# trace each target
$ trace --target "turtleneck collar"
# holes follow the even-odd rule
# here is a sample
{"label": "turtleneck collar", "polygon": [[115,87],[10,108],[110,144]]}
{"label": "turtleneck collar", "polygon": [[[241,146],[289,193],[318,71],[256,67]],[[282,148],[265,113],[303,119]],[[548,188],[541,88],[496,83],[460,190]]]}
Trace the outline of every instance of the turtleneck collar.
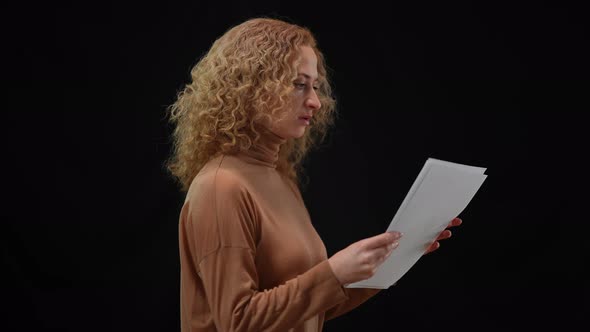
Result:
{"label": "turtleneck collar", "polygon": [[249,150],[237,152],[237,156],[247,162],[272,168],[276,168],[279,155],[280,146],[286,142],[286,139],[279,136],[264,126],[260,125],[255,125],[255,129],[259,132],[260,136],[258,141],[251,146]]}

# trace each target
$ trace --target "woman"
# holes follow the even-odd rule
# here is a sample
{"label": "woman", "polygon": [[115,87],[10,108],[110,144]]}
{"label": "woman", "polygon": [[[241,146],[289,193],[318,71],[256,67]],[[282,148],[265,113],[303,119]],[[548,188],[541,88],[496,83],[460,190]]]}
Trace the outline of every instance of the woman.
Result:
{"label": "woman", "polygon": [[[175,125],[175,150],[168,167],[188,193],[180,214],[179,233],[181,268],[181,331],[321,331],[324,321],[346,313],[380,291],[375,289],[347,289],[344,285],[369,278],[397,245],[401,235],[395,232],[382,234],[355,243],[329,258],[323,243],[312,225],[298,187],[301,161],[312,146],[322,140],[334,117],[335,102],[332,98],[323,57],[310,30],[278,20],[261,18],[247,21],[234,27],[213,43],[212,47],[191,71],[192,82],[186,86],[170,109],[171,120]],[[451,235],[443,232],[440,239]],[[436,249],[438,241],[428,251]]]}

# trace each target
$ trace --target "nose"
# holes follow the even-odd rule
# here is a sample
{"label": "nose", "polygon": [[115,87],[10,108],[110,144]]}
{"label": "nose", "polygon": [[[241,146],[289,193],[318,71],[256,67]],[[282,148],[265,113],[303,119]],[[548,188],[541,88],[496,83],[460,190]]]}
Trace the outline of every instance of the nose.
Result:
{"label": "nose", "polygon": [[311,89],[310,95],[306,98],[305,102],[305,106],[310,109],[317,111],[321,108],[321,103],[317,94],[315,90]]}

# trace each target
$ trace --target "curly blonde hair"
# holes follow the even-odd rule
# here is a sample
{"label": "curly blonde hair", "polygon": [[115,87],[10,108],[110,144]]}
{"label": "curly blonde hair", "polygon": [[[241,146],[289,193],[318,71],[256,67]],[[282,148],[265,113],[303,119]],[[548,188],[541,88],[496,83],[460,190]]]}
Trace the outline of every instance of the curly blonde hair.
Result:
{"label": "curly blonde hair", "polygon": [[313,49],[318,59],[318,97],[323,108],[314,115],[312,124],[302,137],[288,141],[281,146],[276,169],[299,185],[302,172],[301,164],[310,149],[323,141],[330,126],[334,125],[335,111],[335,102],[327,75],[324,58],[312,33],[306,28],[280,20],[268,18],[255,18],[244,22],[230,29],[214,42],[207,54],[191,69],[191,81],[177,95],[177,100],[167,108],[170,121],[175,127],[173,134],[173,153],[167,164],[168,169],[181,185],[183,191],[187,190],[195,176],[208,161],[219,154],[232,154],[249,149],[261,136],[255,128],[256,123],[268,123],[279,115],[290,105],[293,83],[297,76],[297,66],[300,60],[299,47],[308,46]]}

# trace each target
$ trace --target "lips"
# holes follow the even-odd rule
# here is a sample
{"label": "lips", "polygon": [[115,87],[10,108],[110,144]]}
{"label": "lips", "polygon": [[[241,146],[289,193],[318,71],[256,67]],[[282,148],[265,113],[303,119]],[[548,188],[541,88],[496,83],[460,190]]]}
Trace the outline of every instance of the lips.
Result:
{"label": "lips", "polygon": [[311,116],[302,116],[298,118],[303,119],[304,119],[308,121],[313,117]]}

